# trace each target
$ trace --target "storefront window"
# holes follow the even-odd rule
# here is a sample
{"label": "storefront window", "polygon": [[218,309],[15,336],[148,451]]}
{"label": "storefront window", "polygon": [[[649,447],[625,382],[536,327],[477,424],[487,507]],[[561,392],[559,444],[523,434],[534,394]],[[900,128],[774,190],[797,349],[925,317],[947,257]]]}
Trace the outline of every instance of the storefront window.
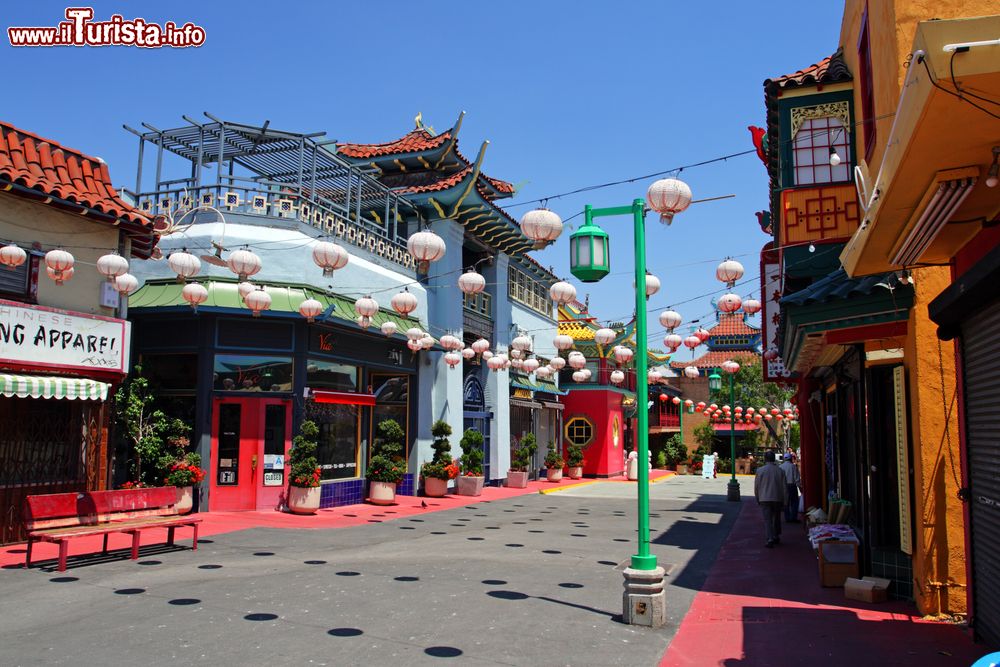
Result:
{"label": "storefront window", "polygon": [[317,455],[321,470],[321,479],[326,480],[353,478],[359,475],[358,465],[359,453],[359,417],[362,406],[345,404],[319,404],[308,400],[306,405],[305,416],[316,423],[319,428]]}
{"label": "storefront window", "polygon": [[358,391],[358,367],[351,365],[314,359],[310,358],[307,363],[306,386],[313,390],[317,389],[355,393]]}
{"label": "storefront window", "polygon": [[392,419],[398,422],[408,437],[403,441],[409,445],[408,428],[408,409],[409,375],[392,375],[372,374],[371,379],[376,402],[372,412],[372,432],[374,437],[377,425],[383,420]]}
{"label": "storefront window", "polygon": [[142,375],[148,379],[153,389],[160,393],[164,392],[179,393],[195,393],[197,384],[197,354],[143,354],[141,358]]}
{"label": "storefront window", "polygon": [[292,392],[292,359],[288,357],[240,355],[216,355],[214,363],[214,389],[218,391],[283,392]]}

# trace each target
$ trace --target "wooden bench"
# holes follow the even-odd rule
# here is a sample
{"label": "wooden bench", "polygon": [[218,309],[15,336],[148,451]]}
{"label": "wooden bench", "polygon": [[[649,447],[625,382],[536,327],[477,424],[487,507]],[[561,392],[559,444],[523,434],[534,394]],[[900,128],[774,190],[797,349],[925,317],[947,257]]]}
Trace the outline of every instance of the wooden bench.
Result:
{"label": "wooden bench", "polygon": [[130,534],[132,538],[131,559],[138,559],[141,532],[153,528],[167,528],[167,544],[174,545],[175,528],[189,526],[193,528],[193,550],[197,550],[198,526],[202,519],[179,515],[175,506],[177,499],[176,487],[152,488],[36,495],[26,497],[23,513],[27,542],[25,567],[30,567],[33,542],[57,542],[59,546],[58,572],[65,571],[68,552],[68,542],[71,538],[99,535],[104,535],[102,554],[107,552],[109,534],[116,533]]}

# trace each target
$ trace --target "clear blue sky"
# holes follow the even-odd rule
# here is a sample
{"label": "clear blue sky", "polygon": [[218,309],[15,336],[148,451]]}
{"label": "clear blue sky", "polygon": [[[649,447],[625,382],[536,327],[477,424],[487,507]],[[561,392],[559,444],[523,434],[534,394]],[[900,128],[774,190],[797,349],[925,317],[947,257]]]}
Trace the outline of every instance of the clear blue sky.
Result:
{"label": "clear blue sky", "polygon": [[[747,125],[764,125],[763,79],[800,69],[836,51],[843,5],[836,2],[813,2],[792,29],[780,21],[802,15],[802,1],[634,2],[396,2],[98,2],[94,5],[96,20],[118,13],[158,23],[191,21],[207,29],[207,44],[195,49],[81,48],[10,48],[4,34],[0,54],[7,76],[0,119],[106,159],[116,185],[133,184],[137,140],[120,125],[174,127],[206,110],[226,119],[303,132],[324,130],[335,139],[362,142],[389,141],[411,130],[416,112],[439,131],[449,128],[461,110],[468,112],[460,136],[465,154],[473,155],[482,139],[490,139],[484,171],[522,186],[512,203],[671,168],[752,148]],[[758,252],[767,239],[760,231],[753,213],[768,207],[765,168],[753,154],[710,166],[682,172],[697,198],[736,194],[734,199],[692,206],[667,229],[648,216],[648,266],[663,281],[663,290],[649,302],[656,310],[722,288],[714,278],[715,264],[728,254],[740,258],[750,278],[758,275]],[[589,291],[592,313],[603,319],[628,319],[634,310],[624,293],[631,289],[632,247],[629,219],[601,221],[612,236],[612,275],[596,285],[578,285],[581,300]],[[617,207],[645,194],[646,180],[548,202],[565,219],[587,204]],[[62,20],[65,3],[37,1],[5,4],[4,25],[51,26]],[[568,228],[560,240],[535,258],[568,277]],[[688,319],[705,315],[710,309],[707,297],[676,307]],[[516,218],[527,208],[511,207]]]}

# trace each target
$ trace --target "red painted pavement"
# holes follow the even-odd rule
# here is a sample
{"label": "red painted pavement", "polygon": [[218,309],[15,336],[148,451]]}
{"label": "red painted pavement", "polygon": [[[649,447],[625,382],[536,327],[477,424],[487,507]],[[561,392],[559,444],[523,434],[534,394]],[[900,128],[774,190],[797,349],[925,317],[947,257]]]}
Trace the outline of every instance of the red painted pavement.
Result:
{"label": "red painted pavement", "polygon": [[783,524],[782,544],[772,549],[764,548],[763,520],[754,500],[744,499],[738,520],[722,548],[701,591],[697,595],[660,663],[661,667],[753,667],[797,665],[851,667],[866,665],[893,666],[968,666],[989,650],[973,644],[967,631],[951,624],[922,621],[912,604],[896,601],[874,604],[845,599],[841,588],[821,588],[819,582],[817,562],[801,524]]}
{"label": "red painted pavement", "polygon": [[[198,537],[204,537],[240,530],[260,527],[294,529],[334,529],[408,517],[430,512],[446,510],[486,501],[501,500],[542,491],[594,483],[596,480],[571,480],[565,477],[560,482],[536,481],[529,483],[527,488],[485,487],[480,497],[450,495],[440,498],[397,496],[395,505],[379,506],[368,504],[349,505],[319,510],[315,515],[303,516],[275,511],[219,512],[205,512],[198,515],[202,520]],[[100,552],[102,545],[102,536],[81,537],[68,542],[70,557]],[[25,544],[15,544],[0,548],[0,568],[24,564]],[[57,558],[58,544],[36,542],[33,546],[32,563],[36,563]],[[155,529],[142,532],[142,545],[164,544],[166,531]],[[112,534],[109,538],[109,550],[130,548],[132,538],[128,535]],[[189,529],[179,529],[177,539],[183,544],[192,537]],[[654,470],[650,472],[650,481],[674,474],[668,471]],[[625,482],[623,477],[598,481],[617,483]]]}

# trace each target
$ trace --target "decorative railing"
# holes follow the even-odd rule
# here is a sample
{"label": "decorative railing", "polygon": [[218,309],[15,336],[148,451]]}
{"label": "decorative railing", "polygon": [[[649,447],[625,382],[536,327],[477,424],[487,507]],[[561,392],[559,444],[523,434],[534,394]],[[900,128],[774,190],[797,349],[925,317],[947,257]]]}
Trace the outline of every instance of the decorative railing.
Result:
{"label": "decorative railing", "polygon": [[484,292],[477,294],[465,294],[463,300],[463,328],[465,333],[482,337],[492,341],[494,329],[492,315],[492,296]]}

